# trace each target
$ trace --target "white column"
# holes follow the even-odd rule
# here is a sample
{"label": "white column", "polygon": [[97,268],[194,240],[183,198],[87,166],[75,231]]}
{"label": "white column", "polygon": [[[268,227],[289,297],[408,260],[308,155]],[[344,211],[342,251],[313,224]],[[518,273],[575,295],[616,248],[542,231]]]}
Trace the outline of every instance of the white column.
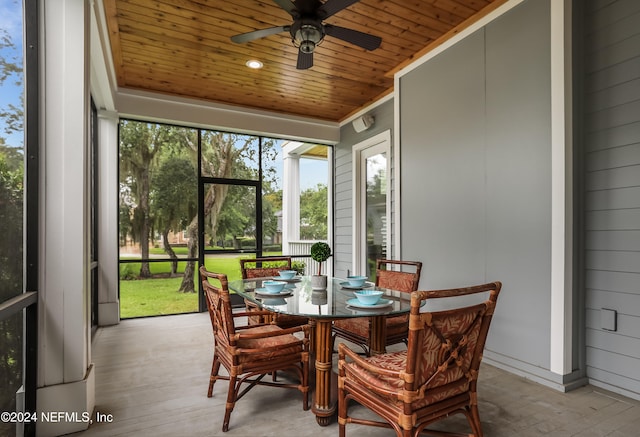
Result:
{"label": "white column", "polygon": [[572,258],[573,240],[572,161],[572,131],[571,54],[571,0],[551,1],[551,129],[552,187],[551,200],[552,204],[551,261],[551,292],[550,371],[563,376],[573,371],[572,355],[573,347],[573,290],[572,275],[573,263]]}
{"label": "white column", "polygon": [[98,258],[98,291],[99,295],[98,310],[98,322],[100,326],[104,326],[118,324],[120,319],[119,309],[118,288],[119,269],[118,262],[119,253],[118,240],[118,192],[116,188],[118,184],[118,113],[111,111],[101,110],[97,113],[99,118],[98,129],[98,160],[99,170],[98,209],[99,213],[98,226],[99,249]]}
{"label": "white column", "polygon": [[283,156],[283,188],[282,235],[283,255],[289,255],[289,242],[300,240],[300,235],[299,231],[300,225],[300,184],[299,155],[290,151],[300,143],[289,143],[284,145],[282,150]]}
{"label": "white column", "polygon": [[49,0],[41,3],[41,35],[40,48],[42,81],[40,101],[41,118],[40,209],[39,303],[38,374],[37,407],[39,420],[43,413],[62,412],[66,415],[58,422],[38,420],[37,436],[54,436],[87,429],[86,414],[92,412],[95,401],[90,338],[90,251],[89,116],[89,4],[87,0]]}

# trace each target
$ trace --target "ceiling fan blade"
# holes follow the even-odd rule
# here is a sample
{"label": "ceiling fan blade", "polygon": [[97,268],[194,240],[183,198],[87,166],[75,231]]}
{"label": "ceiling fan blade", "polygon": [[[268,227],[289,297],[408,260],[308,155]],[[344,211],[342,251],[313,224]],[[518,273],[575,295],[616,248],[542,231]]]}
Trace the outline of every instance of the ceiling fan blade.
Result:
{"label": "ceiling fan blade", "polygon": [[291,0],[272,0],[276,3],[283,9],[293,16],[293,11],[297,8]]}
{"label": "ceiling fan blade", "polygon": [[297,64],[296,68],[300,70],[310,69],[313,65],[313,52],[309,53],[305,53],[299,50],[298,55]]}
{"label": "ceiling fan blade", "polygon": [[345,41],[371,51],[377,49],[380,45],[382,41],[380,37],[368,34],[355,30],[333,25],[325,24],[324,29],[326,34]]}
{"label": "ceiling fan blade", "polygon": [[291,26],[280,26],[258,30],[236,35],[231,37],[231,40],[236,43],[243,43],[268,36],[278,33],[288,31]]}
{"label": "ceiling fan blade", "polygon": [[329,17],[361,0],[327,0],[321,7],[319,10],[323,12],[321,16],[323,20]]}

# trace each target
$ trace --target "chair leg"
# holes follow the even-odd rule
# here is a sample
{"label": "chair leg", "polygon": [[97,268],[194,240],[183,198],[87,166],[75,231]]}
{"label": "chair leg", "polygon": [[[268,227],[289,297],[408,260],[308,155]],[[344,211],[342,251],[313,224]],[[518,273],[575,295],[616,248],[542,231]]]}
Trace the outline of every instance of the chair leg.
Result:
{"label": "chair leg", "polygon": [[303,362],[302,367],[302,376],[303,398],[303,410],[305,411],[309,410],[309,374],[308,357],[307,362]]}
{"label": "chair leg", "polygon": [[469,412],[467,418],[473,433],[474,433],[474,437],[483,437],[483,435],[480,418],[477,404],[474,404],[469,407]]}
{"label": "chair leg", "polygon": [[224,419],[222,429],[223,432],[227,432],[229,428],[230,416],[233,409],[235,405],[236,397],[236,388],[237,376],[229,376],[229,383],[227,399]]}
{"label": "chair leg", "polygon": [[[348,402],[345,398],[345,392],[344,388],[341,388],[341,384],[339,382],[338,387],[338,415],[339,433],[339,437],[345,437],[346,429],[346,424],[348,408]],[[339,370],[339,378],[344,376],[343,370]]]}
{"label": "chair leg", "polygon": [[212,397],[213,389],[215,383],[217,379],[220,363],[220,362],[215,354],[214,356],[210,378],[210,379],[207,397]]}

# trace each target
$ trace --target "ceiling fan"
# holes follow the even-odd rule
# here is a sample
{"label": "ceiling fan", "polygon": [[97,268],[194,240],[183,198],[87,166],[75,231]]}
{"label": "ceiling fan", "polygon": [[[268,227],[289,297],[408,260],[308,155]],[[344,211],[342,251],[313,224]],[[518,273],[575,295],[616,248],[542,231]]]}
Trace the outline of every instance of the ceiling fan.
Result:
{"label": "ceiling fan", "polygon": [[243,43],[286,31],[290,33],[294,46],[299,48],[297,63],[297,69],[307,69],[313,66],[313,53],[315,49],[323,40],[326,35],[331,36],[361,47],[367,50],[374,50],[378,48],[382,41],[380,37],[368,34],[355,30],[329,24],[324,24],[323,21],[360,0],[328,0],[324,3],[319,0],[272,0],[292,16],[293,20],[292,24],[268,28],[249,32],[233,36],[231,40],[236,43]]}

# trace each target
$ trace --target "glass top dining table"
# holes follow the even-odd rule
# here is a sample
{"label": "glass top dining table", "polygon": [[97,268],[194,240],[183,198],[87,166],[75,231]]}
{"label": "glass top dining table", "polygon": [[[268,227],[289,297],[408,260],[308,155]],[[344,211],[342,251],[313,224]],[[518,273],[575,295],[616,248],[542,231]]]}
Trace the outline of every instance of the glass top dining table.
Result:
{"label": "glass top dining table", "polygon": [[[259,278],[231,281],[228,287],[242,297],[262,307],[272,311],[292,315],[311,317],[316,319],[323,318],[333,319],[400,314],[410,312],[410,294],[376,286],[371,282],[366,282],[363,287],[351,287],[346,279],[336,278],[328,278],[327,288],[323,290],[312,290],[310,276],[298,276],[289,280],[284,280],[277,277]],[[354,292],[360,289],[373,290],[380,290],[384,293],[378,304],[371,306],[360,304],[355,297]],[[263,282],[274,279],[288,283],[280,294],[269,294],[263,287]]]}
{"label": "glass top dining table", "polygon": [[277,294],[267,294],[262,282],[275,278],[257,278],[229,281],[229,288],[243,298],[252,302],[263,308],[280,313],[308,317],[314,332],[312,341],[315,361],[315,388],[314,401],[312,409],[320,426],[330,425],[336,411],[335,392],[337,386],[332,368],[332,320],[343,318],[369,317],[371,321],[369,345],[372,354],[385,352],[386,334],[385,316],[403,314],[410,312],[410,293],[378,287],[368,281],[363,288],[384,291],[379,303],[373,306],[360,305],[353,292],[359,288],[350,287],[345,278],[329,277],[326,290],[314,290],[311,285],[311,276],[299,276],[290,280],[276,279],[287,282],[284,290]]}

